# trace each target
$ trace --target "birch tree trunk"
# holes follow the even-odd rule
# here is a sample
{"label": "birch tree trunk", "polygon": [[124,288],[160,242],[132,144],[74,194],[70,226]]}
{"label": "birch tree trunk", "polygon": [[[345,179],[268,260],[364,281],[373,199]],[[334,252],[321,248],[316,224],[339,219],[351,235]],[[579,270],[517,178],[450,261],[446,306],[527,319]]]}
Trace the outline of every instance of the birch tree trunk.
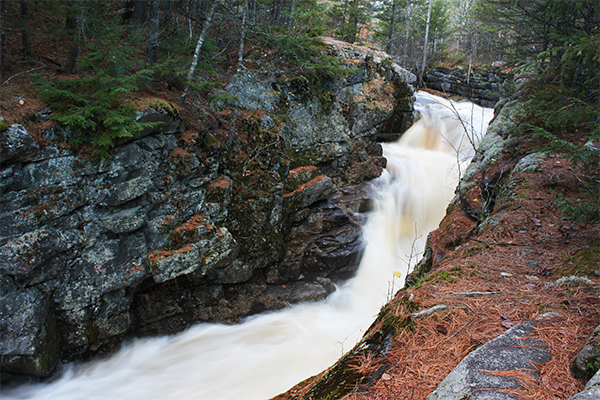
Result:
{"label": "birch tree trunk", "polygon": [[181,102],[183,102],[189,90],[198,61],[201,49],[211,24],[214,13],[219,2],[219,0],[215,0],[212,5],[205,22],[203,28],[202,32],[198,40],[192,62],[188,73],[186,86],[179,100]]}
{"label": "birch tree trunk", "polygon": [[427,18],[426,24],[426,28],[424,41],[423,58],[419,76],[419,85],[422,85],[423,81],[423,75],[427,60],[428,45],[429,35],[429,31],[431,18],[432,4],[433,0],[430,0],[429,3]]}
{"label": "birch tree trunk", "polygon": [[[238,64],[236,73],[236,77],[240,75],[243,65],[243,54],[245,41],[246,29],[246,23],[248,11],[248,0],[244,0],[243,13],[241,27],[241,34],[239,50],[238,55]],[[230,147],[233,142],[234,135],[235,131],[235,126],[239,110],[237,105],[235,105],[233,110],[231,124],[230,123],[228,142],[228,147]]]}
{"label": "birch tree trunk", "polygon": [[238,54],[238,64],[236,74],[239,75],[243,66],[243,56],[245,40],[247,24],[248,4],[248,0],[244,0],[243,14],[241,26],[241,36],[239,49]]}

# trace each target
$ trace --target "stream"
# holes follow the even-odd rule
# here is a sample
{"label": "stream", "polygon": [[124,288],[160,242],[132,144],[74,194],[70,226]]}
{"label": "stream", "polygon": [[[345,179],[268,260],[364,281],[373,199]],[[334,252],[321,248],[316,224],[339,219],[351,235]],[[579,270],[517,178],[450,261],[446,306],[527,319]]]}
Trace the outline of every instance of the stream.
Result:
{"label": "stream", "polygon": [[238,325],[198,324],[177,335],[133,340],[124,344],[116,354],[103,360],[65,366],[59,377],[49,383],[25,385],[3,389],[1,399],[96,400],[126,399],[131,400],[215,400],[224,399],[265,400],[287,390],[299,382],[329,367],[358,341],[375,318],[380,308],[403,284],[404,277],[420,258],[428,232],[437,227],[454,192],[460,172],[464,172],[477,144],[493,115],[493,111],[467,102],[452,102],[418,91],[415,106],[421,117],[397,142],[383,145],[388,164],[381,177],[374,181],[375,205],[364,227],[364,239],[367,245],[356,277],[338,287],[337,291],[321,302],[295,305],[282,311],[251,316]]}

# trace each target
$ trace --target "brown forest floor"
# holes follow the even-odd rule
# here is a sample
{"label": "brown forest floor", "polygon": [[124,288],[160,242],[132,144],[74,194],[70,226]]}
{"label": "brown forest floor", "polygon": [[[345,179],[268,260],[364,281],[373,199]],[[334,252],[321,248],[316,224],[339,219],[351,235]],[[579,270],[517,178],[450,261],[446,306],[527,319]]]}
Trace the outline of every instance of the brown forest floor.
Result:
{"label": "brown forest floor", "polygon": [[[345,396],[345,400],[374,399],[425,399],[468,353],[520,322],[531,321],[545,313],[554,313],[553,317],[536,321],[536,335],[548,344],[553,360],[540,366],[541,384],[536,384],[527,373],[511,373],[520,380],[523,389],[512,393],[523,399],[565,399],[583,389],[585,383],[571,374],[571,365],[595,327],[600,324],[600,224],[572,223],[566,220],[554,204],[556,188],[563,188],[566,195],[577,185],[576,172],[566,160],[554,156],[543,163],[542,172],[522,175],[512,192],[511,201],[501,203],[492,214],[498,224],[479,230],[461,207],[450,207],[438,230],[433,231],[431,245],[435,259],[442,256],[422,283],[398,293],[392,303],[408,298],[412,305],[425,309],[441,303],[448,306],[447,310],[414,320],[410,327],[397,334],[389,351],[379,359],[360,360],[358,367],[374,371],[385,365],[386,371],[375,384]],[[548,286],[561,277],[571,275],[587,276],[594,285]],[[467,292],[493,292],[497,294],[480,297],[455,296]]]}

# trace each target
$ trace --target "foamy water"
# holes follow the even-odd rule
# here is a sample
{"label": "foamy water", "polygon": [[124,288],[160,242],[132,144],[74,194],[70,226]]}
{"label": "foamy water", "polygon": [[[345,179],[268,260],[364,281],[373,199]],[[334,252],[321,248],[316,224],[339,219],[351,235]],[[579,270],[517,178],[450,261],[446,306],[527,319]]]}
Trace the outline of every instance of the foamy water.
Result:
{"label": "foamy water", "polygon": [[396,270],[406,277],[408,265],[414,265],[422,251],[427,233],[438,225],[452,196],[459,176],[492,116],[492,111],[467,103],[454,103],[420,92],[415,107],[422,116],[399,142],[384,145],[384,155],[388,160],[388,168],[374,184],[376,196],[375,208],[364,228],[364,238],[367,244],[357,275],[322,302],[297,305],[281,311],[254,316],[237,325],[199,324],[177,335],[132,341],[110,358],[81,365],[68,365],[61,377],[50,383],[23,386],[2,392],[2,399],[95,400],[125,399],[130,400],[220,400],[265,400],[285,391],[297,383],[327,368],[358,341],[391,294],[402,286],[403,280],[393,275]]}

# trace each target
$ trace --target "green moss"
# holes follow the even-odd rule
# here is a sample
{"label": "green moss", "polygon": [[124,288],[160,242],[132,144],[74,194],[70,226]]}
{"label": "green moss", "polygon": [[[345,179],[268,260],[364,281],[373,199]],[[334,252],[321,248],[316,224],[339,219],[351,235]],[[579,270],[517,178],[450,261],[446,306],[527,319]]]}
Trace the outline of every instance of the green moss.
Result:
{"label": "green moss", "polygon": [[87,329],[87,332],[86,332],[88,340],[90,341],[90,343],[94,342],[98,340],[100,331],[99,327],[95,324],[90,324]]}
{"label": "green moss", "polygon": [[576,253],[565,260],[561,269],[561,274],[565,276],[578,275],[593,275],[595,270],[597,269],[600,264],[600,238],[595,238],[585,246],[579,249]]}

